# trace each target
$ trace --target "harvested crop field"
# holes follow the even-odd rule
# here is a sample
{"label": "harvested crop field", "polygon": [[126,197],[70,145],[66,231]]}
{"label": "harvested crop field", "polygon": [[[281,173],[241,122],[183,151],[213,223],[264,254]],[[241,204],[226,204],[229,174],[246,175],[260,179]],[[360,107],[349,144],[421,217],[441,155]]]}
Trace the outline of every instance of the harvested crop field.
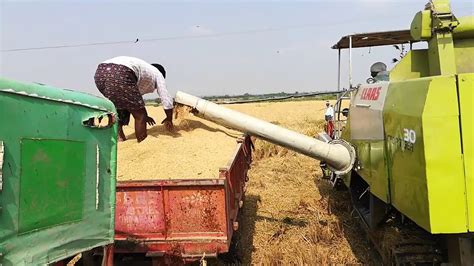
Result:
{"label": "harvested crop field", "polygon": [[[323,180],[318,161],[263,141],[255,140],[254,162],[249,174],[249,181],[241,219],[241,225],[237,238],[237,252],[243,264],[274,265],[378,264],[377,255],[365,237],[357,221],[351,217],[351,208],[348,191],[335,191],[327,181]],[[299,102],[264,103],[230,106],[232,108],[312,136],[323,130],[324,120],[324,101],[305,101]]]}
{"label": "harvested crop field", "polygon": [[[335,191],[322,177],[318,161],[263,141],[255,140],[254,162],[250,171],[244,206],[241,213],[235,248],[231,255],[222,257],[223,261],[229,260],[235,262],[236,258],[244,264],[275,264],[279,265],[296,264],[375,264],[377,259],[357,222],[351,215],[350,199],[347,191]],[[131,140],[119,144],[119,165],[123,164],[125,154],[133,154],[137,159],[146,160],[148,166],[136,172],[149,173],[147,177],[154,176],[159,178],[167,170],[157,163],[163,157],[172,158],[166,162],[173,171],[180,171],[198,161],[190,159],[190,154],[198,156],[195,147],[187,149],[181,142],[192,143],[201,147],[214,145],[217,140],[230,143],[228,150],[220,149],[218,154],[210,148],[205,152],[199,153],[200,158],[201,169],[217,177],[219,167],[226,163],[235,145],[234,137],[238,137],[239,133],[195,117],[188,117],[179,124],[176,137],[166,132],[163,126],[158,125],[151,128],[149,138],[138,145],[133,136],[131,127],[125,128]],[[323,129],[324,107],[325,101],[296,101],[292,102],[262,103],[227,105],[228,107],[312,136]],[[147,109],[157,122],[164,116],[161,108],[153,107]],[[168,144],[176,140],[180,148]],[[211,162],[216,165],[216,169],[207,168]],[[125,169],[119,169],[119,176]],[[187,125],[184,121],[194,121]],[[127,171],[137,171],[131,168]],[[177,164],[178,160],[184,164]]]}

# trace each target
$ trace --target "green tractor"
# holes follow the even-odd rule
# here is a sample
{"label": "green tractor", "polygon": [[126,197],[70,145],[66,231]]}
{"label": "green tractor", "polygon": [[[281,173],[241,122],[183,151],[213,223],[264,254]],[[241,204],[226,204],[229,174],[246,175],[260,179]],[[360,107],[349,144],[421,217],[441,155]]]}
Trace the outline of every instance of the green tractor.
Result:
{"label": "green tractor", "polygon": [[[105,254],[110,254],[108,245],[114,242],[115,182],[116,162],[117,130],[115,108],[110,101],[92,95],[35,84],[17,82],[0,78],[0,120],[3,124],[0,128],[0,265],[44,265],[62,262],[74,255],[96,248],[104,247]],[[84,255],[81,261],[87,261]],[[88,257],[89,261],[97,258]]]}
{"label": "green tractor", "polygon": [[[331,178],[334,184],[343,182],[350,190],[354,206],[363,224],[385,261],[396,264],[449,262],[458,265],[474,265],[474,90],[474,16],[457,18],[452,14],[448,0],[434,0],[415,16],[409,30],[356,34],[343,37],[333,48],[338,49],[349,49],[350,56],[353,48],[387,45],[408,44],[412,48],[412,43],[426,41],[428,49],[410,50],[389,73],[379,65],[374,66],[367,84],[352,87],[341,96],[352,99],[350,105],[344,127],[336,131],[336,137],[351,143],[356,151],[356,161],[351,171],[344,175],[332,174]],[[340,105],[335,107],[342,113]]]}

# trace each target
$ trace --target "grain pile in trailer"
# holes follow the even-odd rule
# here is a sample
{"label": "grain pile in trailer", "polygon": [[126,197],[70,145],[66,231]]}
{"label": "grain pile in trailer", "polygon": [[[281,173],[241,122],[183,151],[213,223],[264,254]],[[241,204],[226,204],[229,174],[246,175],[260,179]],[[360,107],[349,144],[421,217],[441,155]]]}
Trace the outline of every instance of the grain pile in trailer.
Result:
{"label": "grain pile in trailer", "polygon": [[[129,139],[119,144],[118,153],[118,172],[117,177],[118,181],[135,180],[166,179],[188,179],[219,178],[219,168],[225,166],[236,146],[236,138],[241,136],[241,133],[226,128],[196,117],[191,114],[181,114],[175,121],[175,133],[170,133],[161,125],[155,126],[148,130],[149,137],[142,142],[137,144],[134,133],[133,120],[132,118],[128,127],[124,127],[124,131]],[[157,123],[161,122],[165,117],[162,107],[147,107],[149,115],[154,118]]]}

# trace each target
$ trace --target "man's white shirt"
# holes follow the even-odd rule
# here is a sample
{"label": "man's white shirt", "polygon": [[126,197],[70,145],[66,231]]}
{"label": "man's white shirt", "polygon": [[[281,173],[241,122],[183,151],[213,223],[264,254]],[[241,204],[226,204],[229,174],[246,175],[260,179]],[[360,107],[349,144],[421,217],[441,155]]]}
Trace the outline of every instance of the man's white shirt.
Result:
{"label": "man's white shirt", "polygon": [[138,88],[141,95],[154,92],[156,89],[157,91],[164,109],[167,110],[173,108],[173,100],[168,91],[166,87],[166,83],[164,78],[160,71],[156,68],[150,64],[138,58],[125,56],[119,56],[105,61],[102,63],[111,63],[125,66],[132,70],[135,74],[138,80],[137,83]]}
{"label": "man's white shirt", "polygon": [[325,114],[325,116],[329,116],[334,117],[334,108],[330,106],[330,107],[327,108]]}

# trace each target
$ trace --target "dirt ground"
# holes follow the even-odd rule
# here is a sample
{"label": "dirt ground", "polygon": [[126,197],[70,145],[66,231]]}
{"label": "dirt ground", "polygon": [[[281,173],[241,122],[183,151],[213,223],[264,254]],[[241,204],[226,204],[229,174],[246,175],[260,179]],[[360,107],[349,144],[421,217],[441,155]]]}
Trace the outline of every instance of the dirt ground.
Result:
{"label": "dirt ground", "polygon": [[[243,264],[285,265],[290,264],[375,264],[376,256],[357,221],[351,215],[350,199],[347,191],[336,191],[323,179],[318,161],[263,141],[256,140],[253,164],[249,174],[249,180],[243,209],[240,218],[240,227],[236,235],[236,253]],[[312,136],[323,130],[325,101],[296,101],[291,102],[263,103],[228,105],[228,107]],[[153,137],[164,138],[161,134],[167,135],[159,124],[151,129]],[[215,131],[217,126],[200,121],[205,125],[201,129]],[[163,111],[159,107],[151,107],[151,114],[157,114]],[[128,131],[130,139],[135,137]],[[218,132],[223,133],[220,127]]]}

